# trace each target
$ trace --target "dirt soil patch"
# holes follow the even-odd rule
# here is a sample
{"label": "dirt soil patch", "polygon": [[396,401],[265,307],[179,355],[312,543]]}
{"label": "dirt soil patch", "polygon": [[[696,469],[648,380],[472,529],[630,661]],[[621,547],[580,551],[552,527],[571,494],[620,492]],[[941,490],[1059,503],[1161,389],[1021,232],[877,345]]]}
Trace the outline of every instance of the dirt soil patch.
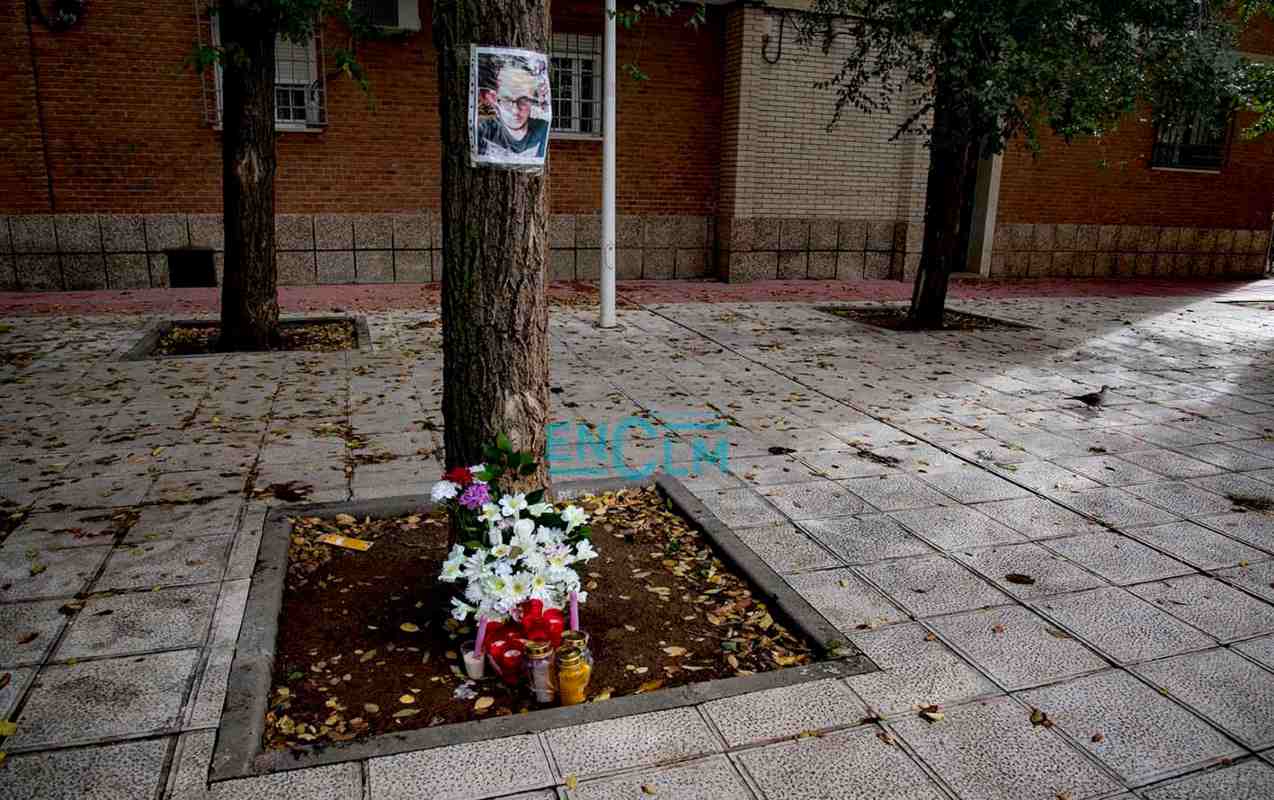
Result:
{"label": "dirt soil patch", "polygon": [[[465,679],[458,658],[460,642],[473,638],[472,626],[459,624],[445,614],[455,587],[435,580],[446,551],[446,518],[421,514],[386,519],[294,518],[287,579],[279,619],[275,663],[264,744],[267,749],[315,746],[385,733],[526,712],[537,707],[526,688],[510,689],[492,676],[475,683]],[[591,702],[663,688],[811,663],[816,646],[773,617],[765,604],[755,599],[746,580],[730,571],[703,536],[674,511],[655,488],[601,494],[575,500],[592,514],[593,541],[600,555],[580,574],[590,595],[581,609],[581,627],[590,633],[596,663],[587,694]],[[320,544],[318,537],[334,532],[374,542],[366,553]]]}
{"label": "dirt soil patch", "polygon": [[[280,326],[281,350],[289,351],[332,352],[355,349],[357,345],[357,335],[353,322],[346,320],[332,320],[317,322],[293,323],[284,322]],[[175,325],[162,336],[156,344],[152,355],[159,356],[184,356],[210,354],[218,352],[215,348],[220,329],[217,323]]]}
{"label": "dirt soil patch", "polygon": [[[910,327],[907,317],[908,308],[900,306],[888,307],[836,307],[818,309],[830,314],[864,324],[895,331],[908,332],[918,332],[922,329]],[[989,330],[1030,329],[1030,326],[975,314],[950,310],[945,310],[942,330],[960,331]]]}

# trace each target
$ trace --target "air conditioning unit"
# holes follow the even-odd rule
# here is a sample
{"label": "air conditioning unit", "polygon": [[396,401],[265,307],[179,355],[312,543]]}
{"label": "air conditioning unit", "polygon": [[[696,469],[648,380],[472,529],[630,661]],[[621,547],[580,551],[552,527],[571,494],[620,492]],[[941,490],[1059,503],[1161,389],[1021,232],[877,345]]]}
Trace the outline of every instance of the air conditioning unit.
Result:
{"label": "air conditioning unit", "polygon": [[351,0],[354,13],[366,19],[374,26],[395,30],[419,31],[421,27],[419,0]]}

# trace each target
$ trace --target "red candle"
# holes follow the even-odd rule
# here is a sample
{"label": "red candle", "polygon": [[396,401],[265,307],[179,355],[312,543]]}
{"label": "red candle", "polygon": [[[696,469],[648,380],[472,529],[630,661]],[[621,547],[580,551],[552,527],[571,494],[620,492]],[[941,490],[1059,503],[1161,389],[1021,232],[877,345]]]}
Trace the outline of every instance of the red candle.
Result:
{"label": "red candle", "polygon": [[544,626],[547,640],[551,643],[554,648],[559,646],[562,634],[565,629],[565,620],[563,615],[559,609],[551,609],[544,614]]}
{"label": "red candle", "polygon": [[499,659],[501,676],[505,683],[509,685],[516,685],[521,677],[523,650],[511,647],[503,651]]}

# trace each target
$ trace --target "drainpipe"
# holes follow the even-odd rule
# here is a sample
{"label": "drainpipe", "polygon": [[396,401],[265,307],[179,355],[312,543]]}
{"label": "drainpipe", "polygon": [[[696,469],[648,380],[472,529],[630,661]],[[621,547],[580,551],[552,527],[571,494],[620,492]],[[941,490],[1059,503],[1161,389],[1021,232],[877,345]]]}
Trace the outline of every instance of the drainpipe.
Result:
{"label": "drainpipe", "polygon": [[616,68],[616,0],[605,0],[603,133],[602,228],[600,286],[600,327],[607,328],[616,326],[615,250],[616,246],[615,235],[615,144]]}

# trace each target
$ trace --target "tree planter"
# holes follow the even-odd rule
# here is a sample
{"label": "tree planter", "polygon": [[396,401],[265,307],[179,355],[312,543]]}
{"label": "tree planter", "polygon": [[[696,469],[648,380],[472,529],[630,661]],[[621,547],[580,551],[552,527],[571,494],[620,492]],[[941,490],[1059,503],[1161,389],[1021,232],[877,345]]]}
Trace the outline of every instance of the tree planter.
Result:
{"label": "tree planter", "polygon": [[870,662],[841,643],[845,637],[807,603],[674,479],[661,477],[655,481],[633,482],[606,479],[558,486],[558,497],[653,485],[711,546],[729,569],[749,583],[752,596],[765,604],[776,620],[808,642],[818,663],[744,676],[723,678],[617,697],[608,700],[383,734],[368,738],[301,751],[263,749],[267,710],[278,697],[272,697],[279,614],[283,604],[291,531],[287,517],[335,517],[339,512],[360,519],[417,515],[429,506],[418,497],[276,509],[266,520],[262,544],[229,682],[225,707],[212,766],[213,781],[366,758],[459,743],[486,740],[641,713],[694,705],[727,696],[873,670]]}
{"label": "tree planter", "polygon": [[[156,358],[173,358],[227,355],[220,352],[212,352],[184,355],[168,355],[160,350],[160,343],[176,329],[200,329],[212,332],[219,328],[220,323],[215,320],[164,320],[155,323],[148,328],[140,340],[121,357],[120,361],[135,361]],[[370,332],[365,318],[361,316],[314,316],[284,319],[278,325],[283,332],[303,326],[342,325],[350,328],[352,346],[347,348],[335,348],[311,349],[304,347],[289,348],[285,347],[279,350],[251,351],[238,351],[240,355],[254,353],[291,352],[334,352],[340,349],[367,351],[373,350]],[[215,347],[215,335],[212,340]]]}

